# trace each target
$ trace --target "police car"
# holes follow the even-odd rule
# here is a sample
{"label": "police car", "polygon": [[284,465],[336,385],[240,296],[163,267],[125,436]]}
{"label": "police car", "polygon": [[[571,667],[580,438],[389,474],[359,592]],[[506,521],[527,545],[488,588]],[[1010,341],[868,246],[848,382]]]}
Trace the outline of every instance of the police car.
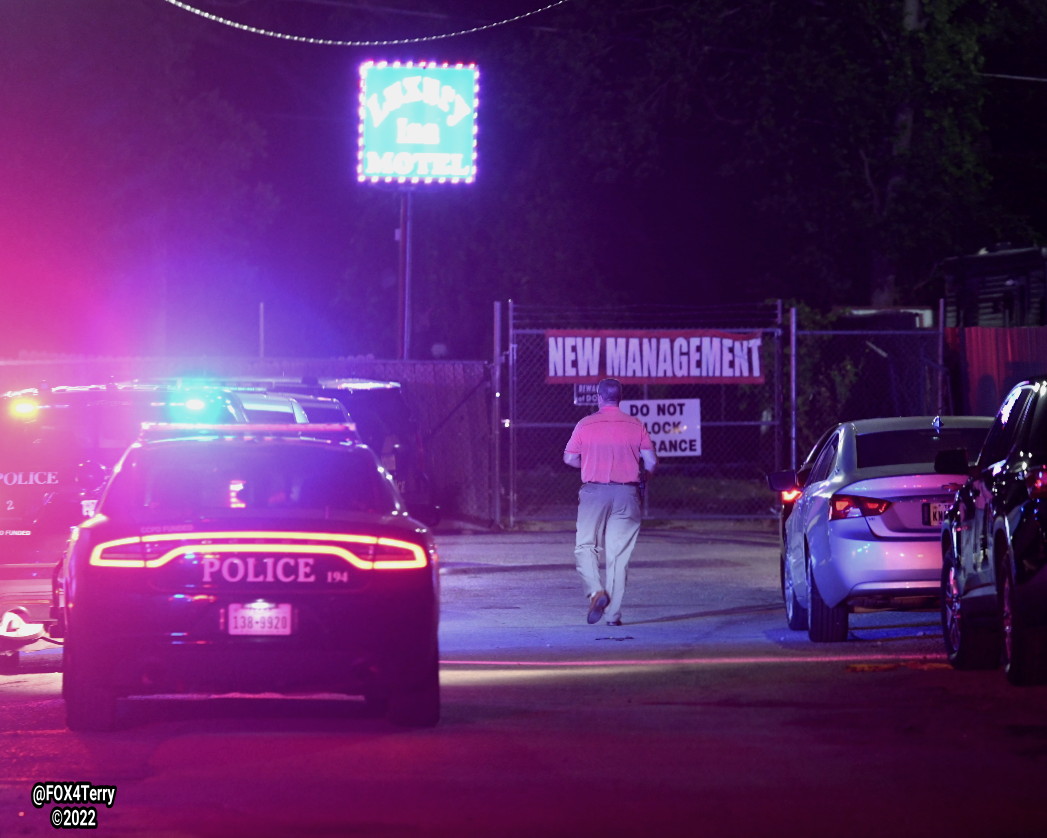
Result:
{"label": "police car", "polygon": [[309,425],[153,426],[128,450],[114,470],[93,517],[77,527],[56,580],[56,608],[65,644],[63,686],[68,726],[74,730],[107,729],[117,724],[121,697],[171,693],[218,694],[231,692],[332,693],[360,696],[398,725],[431,726],[439,718],[437,551],[427,526],[410,516],[392,480],[366,445],[346,440],[345,426]]}

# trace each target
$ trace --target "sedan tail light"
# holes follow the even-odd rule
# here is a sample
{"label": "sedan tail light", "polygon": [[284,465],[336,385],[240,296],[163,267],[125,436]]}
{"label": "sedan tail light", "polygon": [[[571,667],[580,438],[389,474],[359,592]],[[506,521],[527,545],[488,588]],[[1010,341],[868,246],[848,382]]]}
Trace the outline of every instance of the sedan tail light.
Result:
{"label": "sedan tail light", "polygon": [[1029,496],[1033,499],[1047,498],[1047,466],[1040,466],[1032,467],[1027,470],[1025,480]]}
{"label": "sedan tail light", "polygon": [[783,504],[790,504],[796,501],[800,496],[803,490],[799,489],[793,489],[780,492],[780,499]]}
{"label": "sedan tail light", "polygon": [[891,506],[891,502],[880,499],[848,495],[834,495],[830,501],[830,520],[875,516],[882,515]]}

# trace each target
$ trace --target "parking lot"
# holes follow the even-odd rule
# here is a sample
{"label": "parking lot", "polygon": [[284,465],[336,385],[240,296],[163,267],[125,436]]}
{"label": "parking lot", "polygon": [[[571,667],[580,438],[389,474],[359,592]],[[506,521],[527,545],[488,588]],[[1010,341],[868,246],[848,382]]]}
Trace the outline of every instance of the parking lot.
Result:
{"label": "parking lot", "polygon": [[725,523],[645,531],[636,551],[622,628],[585,624],[585,603],[571,563],[571,532],[565,528],[528,532],[445,532],[441,535],[443,720],[433,731],[404,731],[365,714],[359,703],[318,698],[138,699],[127,703],[122,728],[111,734],[73,734],[64,728],[58,653],[40,654],[20,675],[3,678],[0,836],[52,834],[46,811],[30,805],[33,783],[73,779],[117,787],[114,805],[99,812],[100,835],[281,835],[293,831],[314,835],[574,835],[595,830],[611,836],[690,835],[753,836],[792,834],[878,836],[1028,836],[1040,834],[1043,809],[1039,778],[1047,761],[1047,688],[1011,688],[999,672],[956,673],[945,662],[937,613],[856,614],[848,643],[816,645],[785,627],[777,587],[777,550],[773,527],[764,523]]}

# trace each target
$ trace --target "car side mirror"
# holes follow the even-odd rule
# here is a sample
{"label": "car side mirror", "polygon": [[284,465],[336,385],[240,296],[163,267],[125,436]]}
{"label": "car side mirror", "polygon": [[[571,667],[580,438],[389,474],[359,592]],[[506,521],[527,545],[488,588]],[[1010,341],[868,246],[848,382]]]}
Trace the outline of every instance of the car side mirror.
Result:
{"label": "car side mirror", "polygon": [[778,493],[797,489],[801,485],[797,479],[797,473],[793,470],[785,470],[767,474],[767,479],[768,485],[771,490]]}
{"label": "car side mirror", "polygon": [[941,474],[958,474],[969,475],[971,471],[966,450],[962,448],[958,449],[948,449],[937,452],[934,462],[934,472]]}

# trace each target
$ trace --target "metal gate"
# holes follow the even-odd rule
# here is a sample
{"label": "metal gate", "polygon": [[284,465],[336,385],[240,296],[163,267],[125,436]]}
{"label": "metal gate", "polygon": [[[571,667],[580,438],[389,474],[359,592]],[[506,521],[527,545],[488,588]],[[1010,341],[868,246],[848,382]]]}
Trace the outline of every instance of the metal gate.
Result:
{"label": "metal gate", "polygon": [[509,403],[508,408],[508,524],[513,527],[522,521],[574,520],[577,504],[578,472],[562,463],[562,452],[576,422],[596,407],[593,386],[600,377],[616,377],[624,382],[624,404],[647,422],[659,453],[659,467],[648,486],[645,501],[647,517],[671,519],[772,517],[774,500],[764,482],[767,471],[785,467],[784,360],[781,304],[700,308],[640,307],[573,310],[508,304]]}

